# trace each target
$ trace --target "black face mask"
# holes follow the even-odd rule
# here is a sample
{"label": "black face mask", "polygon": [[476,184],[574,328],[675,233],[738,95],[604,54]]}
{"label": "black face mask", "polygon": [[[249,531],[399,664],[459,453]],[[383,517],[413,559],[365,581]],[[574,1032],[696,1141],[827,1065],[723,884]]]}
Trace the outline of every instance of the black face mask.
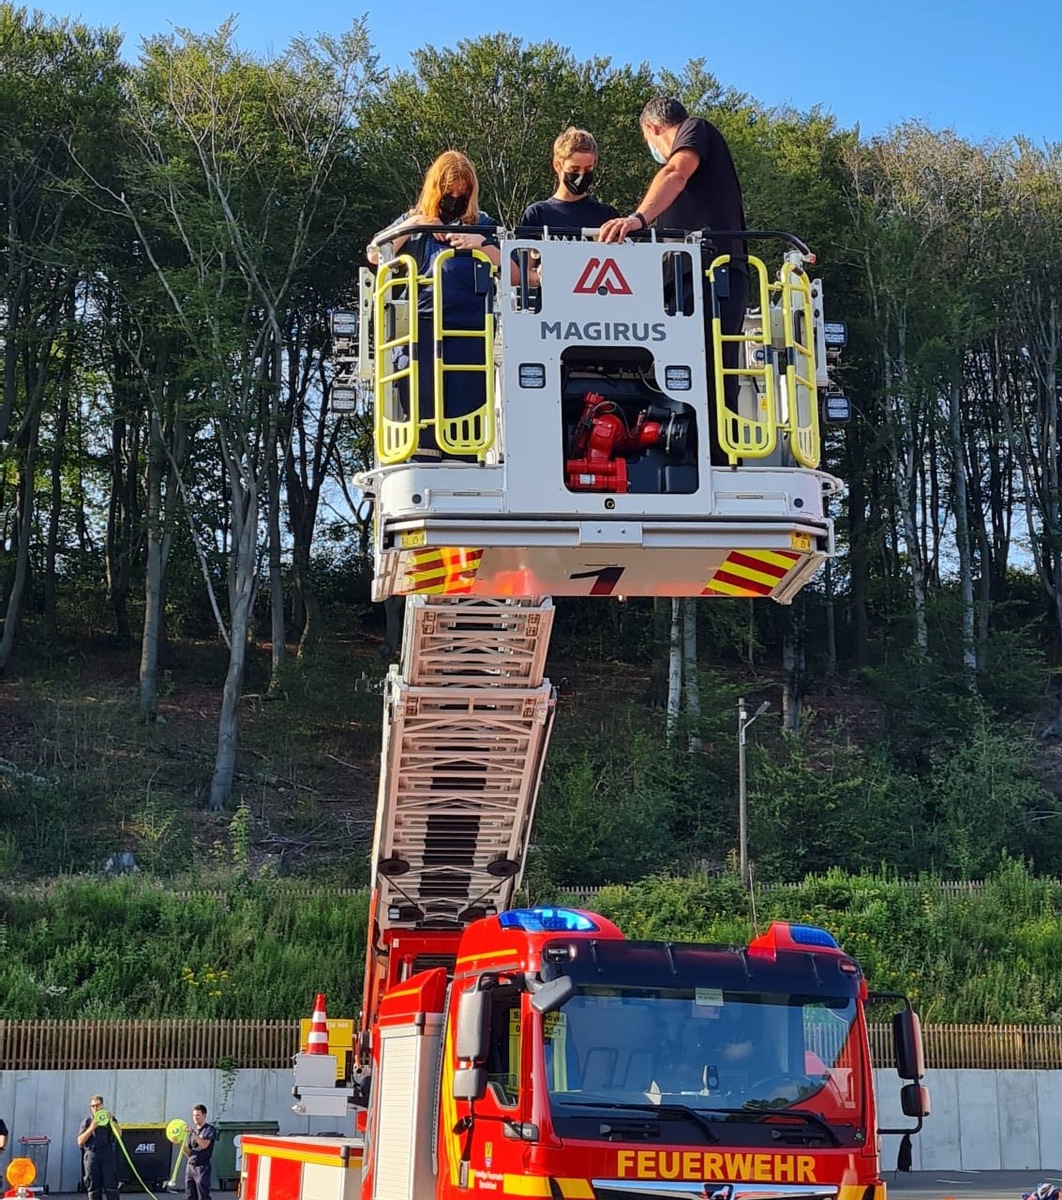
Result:
{"label": "black face mask", "polygon": [[594,170],[590,169],[580,172],[564,172],[561,179],[568,191],[578,196],[586,194],[590,189],[594,175]]}
{"label": "black face mask", "polygon": [[456,220],[465,213],[470,196],[465,195],[457,197],[442,195],[440,202],[440,217],[441,221],[448,224]]}

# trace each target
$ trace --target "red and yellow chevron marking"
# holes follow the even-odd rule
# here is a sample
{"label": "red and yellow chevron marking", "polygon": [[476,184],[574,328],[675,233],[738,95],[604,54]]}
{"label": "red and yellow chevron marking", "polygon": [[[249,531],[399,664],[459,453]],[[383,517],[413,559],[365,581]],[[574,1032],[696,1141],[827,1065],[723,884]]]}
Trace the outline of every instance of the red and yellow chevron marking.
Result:
{"label": "red and yellow chevron marking", "polygon": [[802,555],[793,551],[736,550],[729,553],[715,573],[707,582],[701,594],[707,596],[752,597],[770,596],[793,567],[802,560]]}
{"label": "red and yellow chevron marking", "polygon": [[440,594],[453,595],[470,593],[483,555],[482,549],[471,549],[460,547],[438,547],[409,550],[405,571],[403,594]]}

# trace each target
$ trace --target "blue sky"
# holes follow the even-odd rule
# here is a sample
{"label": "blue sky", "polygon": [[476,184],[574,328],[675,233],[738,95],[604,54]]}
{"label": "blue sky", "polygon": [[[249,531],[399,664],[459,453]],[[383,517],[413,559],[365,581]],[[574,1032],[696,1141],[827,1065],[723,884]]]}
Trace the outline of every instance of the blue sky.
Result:
{"label": "blue sky", "polygon": [[578,59],[607,55],[616,63],[642,63],[679,70],[689,58],[703,56],[718,78],[769,105],[788,104],[803,110],[819,105],[848,127],[858,123],[866,136],[916,117],[936,129],[951,128],[970,140],[1023,134],[1036,142],[1062,142],[1062,99],[1058,83],[1062,45],[1061,0],[889,0],[809,1],[765,0],[723,5],[711,0],[540,0],[519,6],[394,0],[367,10],[327,0],[301,6],[277,0],[108,0],[51,0],[30,4],[56,16],[79,16],[93,26],[117,26],[125,36],[125,56],[133,59],[141,37],[180,26],[202,33],[213,30],[231,13],[237,18],[237,43],[258,54],[281,50],[294,34],[341,33],[355,16],[366,10],[372,41],[384,65],[407,68],[411,50],[423,45],[452,46],[460,39],[503,30],[529,41],[552,40],[569,47]]}

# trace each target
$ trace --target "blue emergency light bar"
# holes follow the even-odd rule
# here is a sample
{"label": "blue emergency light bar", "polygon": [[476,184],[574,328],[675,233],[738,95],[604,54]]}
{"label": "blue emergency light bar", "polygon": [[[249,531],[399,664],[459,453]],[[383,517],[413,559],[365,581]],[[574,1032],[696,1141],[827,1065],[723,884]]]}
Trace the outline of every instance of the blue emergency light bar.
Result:
{"label": "blue emergency light bar", "polygon": [[802,924],[791,924],[788,930],[792,939],[797,944],[839,949],[839,945],[833,936],[827,931],[818,927]]}
{"label": "blue emergency light bar", "polygon": [[829,932],[821,928],[807,924],[797,924],[781,921],[774,921],[764,933],[754,939],[748,947],[751,952],[773,957],[779,950],[791,950],[805,948],[840,950],[837,942]]}
{"label": "blue emergency light bar", "polygon": [[598,930],[598,925],[587,916],[577,911],[564,908],[544,907],[507,910],[498,916],[500,927],[508,929],[517,929],[531,933],[554,932],[593,932]]}

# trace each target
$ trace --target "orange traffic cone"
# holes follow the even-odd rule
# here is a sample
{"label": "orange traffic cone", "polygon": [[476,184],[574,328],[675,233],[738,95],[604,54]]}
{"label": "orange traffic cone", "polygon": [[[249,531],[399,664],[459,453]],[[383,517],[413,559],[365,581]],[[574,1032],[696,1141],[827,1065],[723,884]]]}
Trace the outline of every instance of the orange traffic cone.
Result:
{"label": "orange traffic cone", "polygon": [[329,1054],[325,995],[319,992],[315,997],[310,1031],[307,1044],[307,1053],[311,1055],[325,1055]]}

